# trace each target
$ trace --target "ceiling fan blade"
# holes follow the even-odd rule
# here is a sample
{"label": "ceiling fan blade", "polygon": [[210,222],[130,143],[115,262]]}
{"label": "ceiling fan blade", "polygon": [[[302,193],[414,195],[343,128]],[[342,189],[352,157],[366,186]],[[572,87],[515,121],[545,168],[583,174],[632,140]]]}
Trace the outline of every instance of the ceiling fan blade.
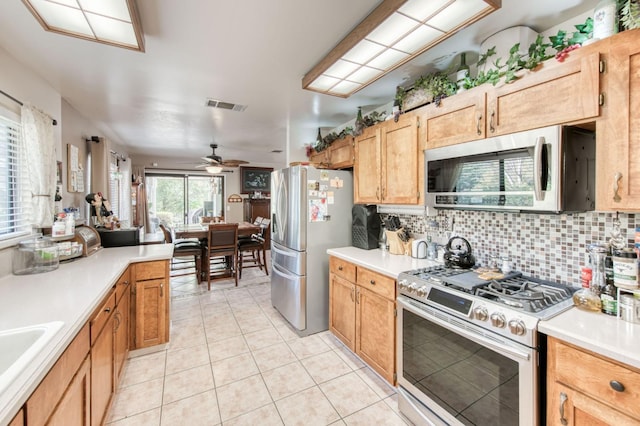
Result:
{"label": "ceiling fan blade", "polygon": [[209,157],[201,157],[201,159],[209,163],[216,164],[220,164],[220,161],[217,160],[213,158]]}
{"label": "ceiling fan blade", "polygon": [[222,165],[228,167],[237,167],[241,164],[247,164],[250,162],[242,160],[237,160],[231,159],[233,160],[225,160],[220,163]]}

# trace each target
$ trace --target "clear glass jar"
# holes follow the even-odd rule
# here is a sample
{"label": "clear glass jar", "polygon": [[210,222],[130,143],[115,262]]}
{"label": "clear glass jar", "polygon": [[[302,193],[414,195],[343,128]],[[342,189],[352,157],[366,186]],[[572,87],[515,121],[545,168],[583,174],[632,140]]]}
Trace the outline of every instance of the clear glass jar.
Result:
{"label": "clear glass jar", "polygon": [[592,271],[592,278],[590,287],[598,296],[606,284],[605,273],[605,261],[608,250],[608,246],[603,244],[592,244],[587,247],[590,255]]}
{"label": "clear glass jar", "polygon": [[12,267],[13,274],[18,275],[34,274],[38,273],[47,272],[57,269],[59,265],[59,257],[57,244],[51,238],[41,236],[19,242],[13,252]]}
{"label": "clear glass jar", "polygon": [[592,276],[591,268],[586,267],[582,269],[581,279],[582,283],[582,288],[575,293],[574,292],[573,299],[574,305],[578,308],[584,310],[601,312],[601,301],[599,297],[590,287],[590,283]]}

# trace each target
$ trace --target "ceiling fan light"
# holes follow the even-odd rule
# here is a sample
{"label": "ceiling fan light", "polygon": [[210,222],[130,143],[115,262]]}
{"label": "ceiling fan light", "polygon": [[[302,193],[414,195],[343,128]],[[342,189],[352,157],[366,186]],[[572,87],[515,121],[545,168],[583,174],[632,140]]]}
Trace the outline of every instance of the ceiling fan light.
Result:
{"label": "ceiling fan light", "polygon": [[207,172],[211,174],[217,174],[222,172],[223,168],[219,166],[207,166],[206,169]]}

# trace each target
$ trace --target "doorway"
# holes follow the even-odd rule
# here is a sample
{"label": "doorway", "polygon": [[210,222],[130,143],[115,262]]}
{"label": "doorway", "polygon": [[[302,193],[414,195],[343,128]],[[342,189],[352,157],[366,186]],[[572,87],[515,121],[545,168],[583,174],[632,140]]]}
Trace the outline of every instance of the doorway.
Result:
{"label": "doorway", "polygon": [[224,202],[224,176],[193,175],[177,173],[146,173],[146,186],[151,232],[156,232],[160,223],[170,227],[180,224],[199,223],[200,216],[224,216],[225,207]]}

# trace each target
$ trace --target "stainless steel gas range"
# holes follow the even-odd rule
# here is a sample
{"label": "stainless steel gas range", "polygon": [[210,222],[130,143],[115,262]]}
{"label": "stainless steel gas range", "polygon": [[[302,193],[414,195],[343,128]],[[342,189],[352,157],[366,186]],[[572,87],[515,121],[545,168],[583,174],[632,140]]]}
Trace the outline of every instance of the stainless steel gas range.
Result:
{"label": "stainless steel gas range", "polygon": [[523,276],[519,273],[510,273],[499,279],[484,280],[474,271],[437,266],[403,273],[398,277],[398,367],[399,403],[401,411],[416,424],[451,425],[538,425],[543,418],[541,400],[539,395],[544,353],[537,331],[538,322],[552,317],[571,307],[574,288],[555,283]]}

